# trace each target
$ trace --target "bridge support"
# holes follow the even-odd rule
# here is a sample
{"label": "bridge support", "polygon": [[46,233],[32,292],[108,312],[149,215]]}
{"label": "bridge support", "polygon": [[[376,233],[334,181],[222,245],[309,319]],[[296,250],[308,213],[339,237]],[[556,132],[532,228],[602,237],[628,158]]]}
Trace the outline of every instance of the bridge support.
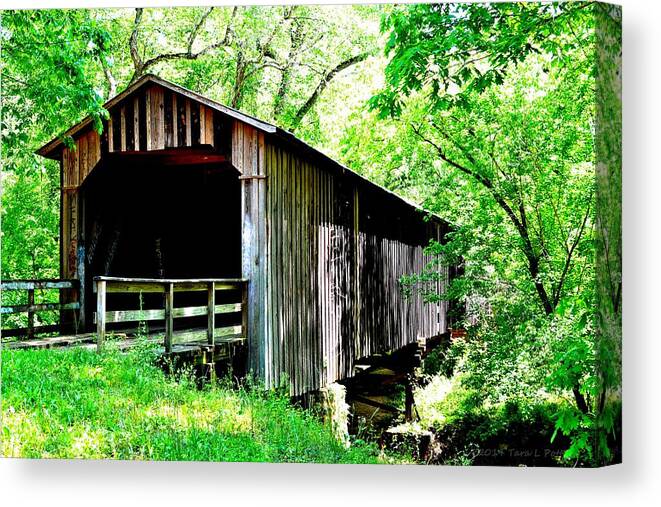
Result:
{"label": "bridge support", "polygon": [[346,400],[346,387],[338,382],[327,386],[319,390],[316,396],[315,404],[319,407],[324,423],[330,426],[334,435],[339,442],[346,447],[350,446],[349,437],[349,406]]}

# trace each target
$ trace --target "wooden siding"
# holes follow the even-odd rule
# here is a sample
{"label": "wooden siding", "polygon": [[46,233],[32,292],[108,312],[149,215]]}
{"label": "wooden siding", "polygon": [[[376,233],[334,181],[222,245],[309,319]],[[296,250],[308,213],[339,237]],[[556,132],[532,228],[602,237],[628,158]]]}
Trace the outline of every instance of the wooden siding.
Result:
{"label": "wooden siding", "polygon": [[152,85],[144,89],[135,91],[133,95],[111,108],[107,127],[109,152],[133,151],[150,151],[181,147],[207,146],[216,147],[217,132],[222,121],[214,110],[207,106],[159,85]]}
{"label": "wooden siding", "polygon": [[63,152],[62,179],[63,189],[70,189],[78,187],[100,160],[101,159],[102,147],[101,137],[95,130],[91,130],[84,133],[74,141],[74,148],[64,148]]}
{"label": "wooden siding", "polygon": [[264,331],[265,380],[268,387],[278,385],[285,375],[290,380],[292,394],[300,394],[353,375],[355,360],[381,352],[396,350],[422,337],[430,337],[447,331],[447,303],[424,304],[419,296],[404,298],[398,282],[402,275],[420,272],[431,259],[422,252],[431,238],[441,239],[443,225],[433,222],[425,222],[421,214],[409,206],[351,175],[323,169],[281,147],[266,143],[267,200],[266,207],[268,239],[264,260],[268,265],[265,284],[267,289],[268,313]]}
{"label": "wooden siding", "polygon": [[75,135],[73,148],[63,148],[62,157],[63,189],[71,189],[79,187],[106,153],[149,151],[163,150],[172,148],[208,146],[222,150],[224,144],[220,136],[224,135],[229,145],[229,132],[222,131],[229,123],[223,120],[218,113],[211,108],[158,85],[153,85],[143,90],[139,90],[116,105],[109,112],[109,119],[105,121],[102,136],[90,127]]}
{"label": "wooden siding", "polygon": [[[62,161],[61,277],[79,279],[85,288],[85,206],[84,193],[79,187],[98,163],[117,164],[120,157],[108,153],[161,151],[160,156],[172,154],[175,148],[203,146],[206,154],[213,149],[238,170],[241,184],[241,246],[230,240],[227,249],[241,248],[242,276],[249,280],[247,295],[248,367],[270,387],[279,385],[286,377],[295,396],[353,375],[356,361],[374,354],[398,349],[420,338],[433,336],[447,331],[447,303],[424,305],[419,296],[404,298],[398,282],[402,275],[421,272],[430,259],[423,252],[430,238],[441,239],[447,226],[435,221],[424,222],[422,214],[393,195],[273,132],[269,133],[243,121],[231,119],[203,103],[152,82],[113,104],[101,137],[90,126],[74,133],[75,149],[63,148]],[[95,242],[94,232],[89,232],[92,246]],[[84,290],[80,302],[84,308]]]}

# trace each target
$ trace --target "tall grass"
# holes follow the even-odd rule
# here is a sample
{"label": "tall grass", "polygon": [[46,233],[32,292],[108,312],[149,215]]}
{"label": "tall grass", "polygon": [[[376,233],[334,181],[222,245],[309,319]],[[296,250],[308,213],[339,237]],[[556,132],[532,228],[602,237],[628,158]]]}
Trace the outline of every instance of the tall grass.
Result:
{"label": "tall grass", "polygon": [[199,389],[192,378],[167,376],[141,354],[126,354],[111,350],[102,354],[82,349],[61,350],[3,351],[2,356],[2,455],[12,457],[45,458],[104,458],[121,459],[341,463],[374,463],[393,462],[373,445],[359,442],[347,449],[335,440],[330,429],[307,412],[291,405],[285,395],[254,389],[233,389],[223,383]]}

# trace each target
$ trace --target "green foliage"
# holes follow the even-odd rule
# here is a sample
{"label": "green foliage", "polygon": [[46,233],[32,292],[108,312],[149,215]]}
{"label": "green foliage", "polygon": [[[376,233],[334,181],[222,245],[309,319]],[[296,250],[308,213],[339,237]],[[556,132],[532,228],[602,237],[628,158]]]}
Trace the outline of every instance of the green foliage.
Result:
{"label": "green foliage", "polygon": [[[419,201],[457,226],[443,241],[427,248],[436,258],[423,273],[414,273],[402,279],[406,292],[418,291],[429,301],[461,298],[467,311],[464,325],[470,328],[465,355],[459,363],[462,383],[479,395],[485,404],[500,404],[513,399],[535,404],[552,399],[565,400],[557,416],[557,431],[572,439],[566,458],[589,464],[608,462],[617,416],[618,405],[609,403],[603,376],[616,379],[614,347],[595,348],[594,314],[586,310],[595,305],[595,18],[604,10],[590,3],[548,4],[424,4],[392,7],[383,19],[383,29],[389,33],[385,87],[369,103],[381,120],[371,132],[356,119],[344,140],[343,156],[363,163],[363,172]],[[461,261],[464,275],[455,279],[443,294],[435,294],[429,282],[440,279],[438,266]]]}
{"label": "green foliage", "polygon": [[[512,328],[516,315],[507,314],[504,307],[497,317],[483,318],[479,326],[471,327],[469,339],[462,343],[463,356],[455,363],[454,373],[459,376],[461,389],[447,396],[436,410],[446,418],[456,417],[476,406],[490,407],[515,402],[532,406],[543,405],[549,407],[546,414],[555,419],[548,443],[556,445],[559,439],[567,444],[560,456],[566,464],[594,465],[611,460],[620,445],[617,437],[619,406],[616,400],[607,400],[601,385],[601,367],[595,352],[594,325],[594,305],[579,298],[563,301],[551,318],[538,318]],[[578,406],[573,392],[578,390],[585,403],[584,409]],[[451,347],[445,354],[451,356],[456,353]],[[458,404],[456,400],[458,395],[467,397]]]}
{"label": "green foliage", "polygon": [[[87,115],[91,115],[98,130],[106,113],[101,104],[122,89],[141,73],[153,72],[220,101],[288,128],[296,128],[299,135],[330,151],[336,150],[344,118],[359,108],[376,88],[371,84],[378,76],[374,61],[361,60],[330,77],[328,73],[353,56],[376,54],[379,7],[256,6],[248,7],[144,9],[136,27],[136,9],[71,9],[3,11],[0,35],[2,42],[2,186],[2,278],[33,278],[58,276],[59,166],[36,155],[33,151]],[[131,53],[131,39],[135,31],[136,62]],[[359,94],[354,91],[355,80],[365,83]],[[301,109],[315,95],[304,115]]]}
{"label": "green foliage", "polygon": [[77,10],[3,11],[1,32],[3,59],[2,72],[2,210],[2,278],[34,278],[57,277],[59,270],[59,167],[54,162],[47,162],[33,153],[40,144],[61,133],[64,127],[80,119],[81,115],[92,114],[98,127],[105,112],[101,109],[102,98],[90,73],[99,60],[107,57],[110,33],[93,17],[91,10]]}
{"label": "green foliage", "polygon": [[2,455],[16,457],[102,458],[123,459],[348,463],[378,463],[388,459],[370,444],[354,444],[348,449],[335,439],[330,429],[306,412],[291,406],[286,396],[258,389],[233,389],[224,384],[209,386],[199,389],[191,376],[183,374],[176,378],[168,377],[144,358],[149,356],[144,350],[139,354],[123,354],[112,350],[102,354],[81,349],[63,351],[7,351],[3,352],[2,412],[3,420]]}
{"label": "green foliage", "polygon": [[617,424],[617,404],[606,400],[606,393],[602,386],[603,367],[607,366],[600,362],[597,354],[594,325],[595,319],[595,307],[593,302],[587,303],[579,298],[561,304],[547,330],[551,347],[551,370],[546,380],[546,385],[550,392],[561,394],[578,388],[586,403],[585,411],[574,405],[566,406],[558,412],[554,437],[560,432],[571,439],[571,445],[564,455],[564,459],[594,464],[599,464],[602,458],[606,463],[612,459],[613,453],[610,447],[613,443],[609,438],[614,437]]}
{"label": "green foliage", "polygon": [[415,393],[416,404],[421,416],[420,426],[432,428],[440,447],[438,463],[455,465],[513,465],[556,466],[561,463],[564,447],[568,445],[566,437],[560,436],[552,442],[553,422],[554,413],[565,406],[567,402],[534,401],[525,397],[512,397],[500,402],[491,402],[484,399],[484,393],[467,385],[463,374],[450,379],[440,376],[435,377],[430,384]]}
{"label": "green foliage", "polygon": [[574,35],[582,25],[591,21],[589,2],[553,3],[529,2],[476,4],[444,3],[395,6],[383,17],[382,29],[391,33],[384,49],[390,60],[385,71],[387,84],[385,89],[371,100],[371,106],[378,109],[382,115],[400,115],[404,106],[404,99],[413,92],[426,90],[426,97],[432,111],[446,110],[449,106],[466,105],[465,95],[473,92],[481,93],[494,86],[503,84],[512,64],[520,63],[532,54],[545,53],[551,55],[553,64],[567,65],[569,52],[584,42]]}
{"label": "green foliage", "polygon": [[448,346],[441,346],[437,347],[433,350],[425,357],[423,367],[423,373],[428,376],[433,376],[440,375],[444,377],[451,377],[459,365],[465,353],[466,344],[464,340],[456,339]]}
{"label": "green foliage", "polygon": [[5,148],[29,145],[30,123],[36,123],[48,134],[60,132],[64,126],[63,120],[77,118],[82,114],[92,114],[98,130],[105,113],[102,107],[102,97],[89,75],[98,61],[107,59],[110,46],[110,34],[106,27],[95,18],[93,11],[82,9],[66,10],[27,10],[3,12],[2,21],[3,55],[3,144]]}

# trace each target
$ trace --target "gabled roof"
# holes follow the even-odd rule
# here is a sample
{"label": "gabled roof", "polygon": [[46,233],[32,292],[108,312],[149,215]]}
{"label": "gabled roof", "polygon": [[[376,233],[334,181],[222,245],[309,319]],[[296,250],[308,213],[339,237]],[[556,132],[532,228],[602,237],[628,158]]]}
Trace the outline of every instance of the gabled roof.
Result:
{"label": "gabled roof", "polygon": [[[438,221],[445,224],[450,225],[447,221],[397,194],[373,182],[298,138],[294,134],[272,124],[217,102],[195,92],[152,74],[146,74],[120,93],[106,102],[103,106],[107,111],[144,86],[153,83],[189,98],[230,117],[250,125],[263,132],[277,137],[290,144],[299,148],[338,170],[345,172],[377,190],[392,197],[421,212],[428,214]],[[47,158],[59,159],[60,151],[64,146],[64,138],[74,135],[88,127],[92,122],[92,117],[88,116],[59,136],[49,142],[36,151],[36,153]]]}
{"label": "gabled roof", "polygon": [[[146,74],[117,95],[106,102],[103,107],[108,110],[142,87],[150,83],[154,83],[205,105],[213,109],[268,133],[275,133],[278,127],[268,123],[212,100],[197,93],[151,74]],[[62,134],[38,149],[36,153],[47,158],[58,158],[57,150],[63,146],[63,139],[74,135],[89,126],[92,121],[92,117],[88,116]]]}

